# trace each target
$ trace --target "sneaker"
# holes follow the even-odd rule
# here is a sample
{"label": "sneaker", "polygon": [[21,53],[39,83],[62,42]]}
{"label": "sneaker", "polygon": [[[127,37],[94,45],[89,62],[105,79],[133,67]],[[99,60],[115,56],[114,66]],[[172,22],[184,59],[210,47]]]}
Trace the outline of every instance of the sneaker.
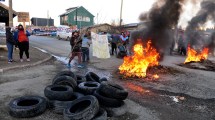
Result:
{"label": "sneaker", "polygon": [[83,68],[85,66],[81,65],[77,65],[78,68]]}
{"label": "sneaker", "polygon": [[23,62],[23,59],[20,59],[20,62]]}
{"label": "sneaker", "polygon": [[68,62],[67,67],[70,68],[71,68],[71,66]]}
{"label": "sneaker", "polygon": [[11,62],[13,61],[8,61],[9,64],[13,63]]}
{"label": "sneaker", "polygon": [[30,59],[28,57],[27,61],[30,62]]}

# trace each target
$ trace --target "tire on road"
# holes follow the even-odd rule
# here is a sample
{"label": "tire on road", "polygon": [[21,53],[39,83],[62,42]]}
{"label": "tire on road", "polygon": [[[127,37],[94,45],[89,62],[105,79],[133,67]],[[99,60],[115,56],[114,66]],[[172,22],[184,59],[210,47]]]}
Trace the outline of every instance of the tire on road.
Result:
{"label": "tire on road", "polygon": [[98,113],[99,109],[99,104],[97,99],[95,99],[97,98],[91,95],[89,95],[84,97],[83,97],[74,101],[68,106],[67,107],[64,111],[64,119],[69,120],[90,120]]}
{"label": "tire on road", "polygon": [[106,110],[105,110],[102,108],[100,108],[98,113],[96,115],[92,120],[107,120],[107,114]]}
{"label": "tire on road", "polygon": [[52,110],[53,108],[53,112],[59,114],[63,114],[64,109],[75,100],[77,99],[81,99],[79,98],[84,97],[84,95],[76,92],[75,91],[72,95],[72,99],[71,97],[68,101],[63,101],[53,100],[49,100],[49,104],[51,107]]}
{"label": "tire on road", "polygon": [[68,76],[64,75],[66,76],[61,76],[57,77],[55,80],[54,79],[52,84],[57,85],[67,85],[73,88],[73,90],[75,90],[77,86],[77,82],[76,81],[73,77]]}
{"label": "tire on road", "polygon": [[14,117],[21,118],[27,118],[37,116],[43,113],[44,111],[45,113],[47,103],[45,98],[38,96],[25,96],[17,98],[16,98],[11,101],[10,100],[9,107],[9,114]]}
{"label": "tire on road", "polygon": [[97,89],[94,93],[93,95],[97,98],[100,104],[101,105],[107,107],[120,107],[123,101],[112,98],[110,98],[106,96],[102,93],[98,90],[100,89]]}
{"label": "tire on road", "polygon": [[77,80],[77,84],[79,84],[83,82],[86,82],[86,80],[85,76],[77,75],[76,74]]}
{"label": "tire on road", "polygon": [[69,86],[61,85],[50,85],[46,87],[44,91],[45,96],[50,100],[58,100],[63,101],[68,100],[72,98],[73,89]]}
{"label": "tire on road", "polygon": [[67,70],[66,71],[62,71],[57,74],[53,79],[53,81],[60,76],[66,76],[64,75],[72,77],[73,79],[77,80],[76,75],[76,74],[71,71]]}
{"label": "tire on road", "polygon": [[124,88],[119,85],[111,83],[106,82],[102,82],[99,88],[99,91],[108,97],[120,100],[125,100],[127,98],[128,94],[128,93]]}
{"label": "tire on road", "polygon": [[98,75],[93,72],[88,72],[85,77],[86,77],[86,80],[89,81],[99,82],[100,84],[100,79],[99,81],[100,77]]}
{"label": "tire on road", "polygon": [[103,78],[100,78],[99,82],[100,80],[100,84],[102,82],[107,82],[109,80],[105,77],[101,77]]}
{"label": "tire on road", "polygon": [[78,90],[82,93],[87,95],[91,95],[95,92],[94,91],[98,89],[100,85],[101,84],[97,82],[93,82],[89,81],[87,82],[83,82],[78,85]]}

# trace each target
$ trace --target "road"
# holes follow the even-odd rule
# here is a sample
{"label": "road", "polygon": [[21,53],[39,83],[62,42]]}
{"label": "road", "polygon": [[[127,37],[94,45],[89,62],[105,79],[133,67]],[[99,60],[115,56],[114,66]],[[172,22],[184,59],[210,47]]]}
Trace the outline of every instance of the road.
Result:
{"label": "road", "polygon": [[[120,80],[117,70],[122,61],[112,56],[110,59],[101,60],[94,58],[92,59],[93,64],[90,64],[92,67],[97,69],[102,75],[102,72],[107,71],[111,74],[110,77],[115,82],[119,83],[127,88],[129,92],[129,98],[139,104],[146,107],[147,110],[153,111],[152,114],[158,116],[162,120],[211,120],[215,119],[215,99],[215,76],[214,72],[198,70],[190,69],[181,67],[176,64],[183,63],[185,58],[180,56],[166,56],[164,60],[160,64],[167,67],[167,73],[161,74],[159,81],[149,81],[145,79],[130,80],[129,78],[125,80]],[[53,54],[60,56],[67,56],[68,52],[70,48],[69,42],[47,37],[40,37],[30,36],[30,44],[32,45],[46,50]]]}

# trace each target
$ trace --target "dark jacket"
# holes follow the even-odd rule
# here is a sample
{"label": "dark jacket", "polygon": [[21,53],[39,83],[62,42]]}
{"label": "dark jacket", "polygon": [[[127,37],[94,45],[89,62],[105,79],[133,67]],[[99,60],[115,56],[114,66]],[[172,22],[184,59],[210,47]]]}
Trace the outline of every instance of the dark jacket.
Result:
{"label": "dark jacket", "polygon": [[7,28],[6,29],[6,42],[11,44],[16,45],[17,42],[15,41],[13,37],[13,33],[11,32],[11,28],[9,27]]}
{"label": "dark jacket", "polygon": [[70,44],[72,48],[73,51],[71,52],[80,52],[81,51],[81,47],[82,41],[80,37],[81,36],[72,36],[70,40]]}

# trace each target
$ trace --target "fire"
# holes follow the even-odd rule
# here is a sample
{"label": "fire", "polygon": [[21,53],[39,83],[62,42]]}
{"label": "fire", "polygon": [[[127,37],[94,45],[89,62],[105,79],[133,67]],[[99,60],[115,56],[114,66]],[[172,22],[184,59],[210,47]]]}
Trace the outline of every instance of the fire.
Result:
{"label": "fire", "polygon": [[119,68],[121,74],[123,74],[128,77],[146,77],[146,72],[148,67],[151,66],[155,66],[159,64],[158,60],[159,56],[159,54],[156,49],[151,46],[151,41],[150,39],[147,43],[146,47],[145,49],[141,43],[134,45],[133,50],[134,50],[134,54],[135,55],[131,56],[124,57],[124,61],[122,65]]}
{"label": "fire", "polygon": [[152,76],[154,77],[152,78],[158,79],[160,77],[156,74]]}
{"label": "fire", "polygon": [[204,48],[201,53],[198,54],[197,51],[193,50],[195,49],[190,48],[190,46],[188,46],[187,55],[187,57],[184,63],[193,62],[201,62],[199,61],[207,59],[209,51],[209,49],[208,48]]}

